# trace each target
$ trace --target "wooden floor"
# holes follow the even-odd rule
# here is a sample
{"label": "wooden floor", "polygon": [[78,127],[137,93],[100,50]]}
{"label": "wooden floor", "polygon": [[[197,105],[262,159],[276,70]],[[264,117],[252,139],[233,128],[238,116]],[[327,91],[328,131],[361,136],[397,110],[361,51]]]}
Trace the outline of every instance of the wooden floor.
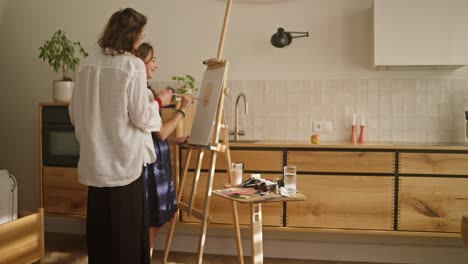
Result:
{"label": "wooden floor", "polygon": [[[46,233],[45,237],[46,251],[46,256],[45,263],[56,264],[83,264],[88,263],[86,245],[84,236],[53,233]],[[374,263],[331,261],[309,260],[278,259],[277,258],[264,258],[264,264],[330,264],[372,264]],[[210,264],[233,264],[237,263],[237,257],[235,256],[205,254],[203,258],[203,263]],[[171,252],[169,259],[170,263],[196,263],[197,255],[193,253]],[[161,263],[162,255],[162,251],[156,251],[154,255],[153,254],[152,264]],[[251,261],[250,257],[244,257],[244,263],[250,263]]]}

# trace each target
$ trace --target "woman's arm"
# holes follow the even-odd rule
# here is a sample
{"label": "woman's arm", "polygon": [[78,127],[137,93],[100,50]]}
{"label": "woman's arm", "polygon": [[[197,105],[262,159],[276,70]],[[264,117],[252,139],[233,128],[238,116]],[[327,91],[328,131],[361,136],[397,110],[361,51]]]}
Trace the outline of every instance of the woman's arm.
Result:
{"label": "woman's arm", "polygon": [[159,132],[155,132],[157,138],[162,141],[166,140],[169,135],[176,129],[179,123],[183,118],[183,117],[182,113],[178,112],[175,112],[171,119],[163,123]]}
{"label": "woman's arm", "polygon": [[180,108],[174,114],[170,119],[162,124],[160,131],[156,132],[155,133],[157,138],[162,141],[167,139],[167,138],[177,127],[179,123],[185,116],[185,114],[193,103],[193,97],[189,94],[182,96],[182,100]]}
{"label": "woman's arm", "polygon": [[172,145],[178,145],[184,143],[186,143],[188,140],[189,136],[184,136],[186,137],[170,137],[167,139],[169,144]]}

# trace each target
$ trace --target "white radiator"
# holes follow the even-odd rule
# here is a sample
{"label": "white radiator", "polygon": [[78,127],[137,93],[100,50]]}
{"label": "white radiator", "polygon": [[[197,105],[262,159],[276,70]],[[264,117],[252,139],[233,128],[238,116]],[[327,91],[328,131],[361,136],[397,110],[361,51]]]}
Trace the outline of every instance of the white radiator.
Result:
{"label": "white radiator", "polygon": [[15,177],[6,170],[0,170],[0,224],[17,219],[17,182]]}

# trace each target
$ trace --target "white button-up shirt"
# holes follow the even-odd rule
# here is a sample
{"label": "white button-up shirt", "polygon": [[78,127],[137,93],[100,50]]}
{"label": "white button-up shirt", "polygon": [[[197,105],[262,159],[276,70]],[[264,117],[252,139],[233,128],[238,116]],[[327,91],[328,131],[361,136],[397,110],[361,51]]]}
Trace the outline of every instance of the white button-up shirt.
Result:
{"label": "white button-up shirt", "polygon": [[156,160],[154,147],[151,136],[151,131],[159,131],[161,123],[157,101],[148,101],[146,71],[143,61],[129,53],[114,56],[105,55],[100,51],[85,59],[79,67],[72,99],[69,105],[69,112],[71,120],[75,127],[75,133],[80,145],[80,157],[78,165],[79,181],[83,184],[98,187],[110,187],[127,185],[137,179],[141,174],[143,166]]}

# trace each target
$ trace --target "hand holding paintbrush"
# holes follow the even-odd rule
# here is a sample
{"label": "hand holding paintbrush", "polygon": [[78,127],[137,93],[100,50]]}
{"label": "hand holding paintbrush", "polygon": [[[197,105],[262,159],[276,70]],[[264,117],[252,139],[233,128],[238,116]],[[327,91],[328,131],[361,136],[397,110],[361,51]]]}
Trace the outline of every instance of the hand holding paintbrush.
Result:
{"label": "hand holding paintbrush", "polygon": [[[198,100],[202,101],[206,103],[207,101],[208,100],[198,97],[192,97],[193,100]],[[173,96],[178,97],[182,97],[186,95],[184,94],[180,94],[174,93]]]}

